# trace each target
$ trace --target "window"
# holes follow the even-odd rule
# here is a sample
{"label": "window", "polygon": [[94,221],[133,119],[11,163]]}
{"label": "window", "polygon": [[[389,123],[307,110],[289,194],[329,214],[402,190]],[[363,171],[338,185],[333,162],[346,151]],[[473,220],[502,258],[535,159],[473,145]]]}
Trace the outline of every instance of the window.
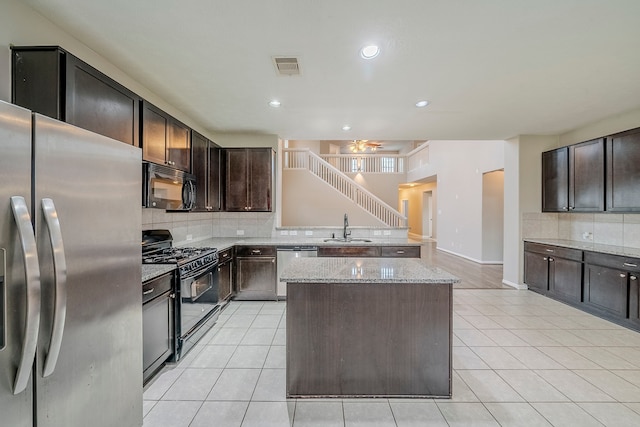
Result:
{"label": "window", "polygon": [[392,157],[382,157],[381,160],[381,172],[386,173],[392,173],[396,171],[396,158]]}

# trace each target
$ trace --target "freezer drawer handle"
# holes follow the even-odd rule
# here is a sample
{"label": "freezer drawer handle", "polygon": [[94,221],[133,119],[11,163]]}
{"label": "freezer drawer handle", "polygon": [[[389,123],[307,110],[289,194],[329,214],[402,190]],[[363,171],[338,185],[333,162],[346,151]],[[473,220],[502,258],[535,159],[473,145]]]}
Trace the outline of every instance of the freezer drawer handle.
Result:
{"label": "freezer drawer handle", "polygon": [[66,318],[67,300],[67,270],[65,254],[61,230],[57,212],[54,203],[52,199],[42,199],[42,207],[46,224],[49,232],[49,236],[53,257],[55,296],[55,307],[53,315],[53,322],[49,349],[44,363],[43,378],[51,375],[54,371],[60,351]]}
{"label": "freezer drawer handle", "polygon": [[22,351],[14,383],[13,394],[19,394],[27,388],[37,346],[40,317],[41,289],[39,264],[35,236],[28,207],[24,198],[20,196],[12,196],[11,205],[21,244],[25,268],[26,294],[26,317]]}

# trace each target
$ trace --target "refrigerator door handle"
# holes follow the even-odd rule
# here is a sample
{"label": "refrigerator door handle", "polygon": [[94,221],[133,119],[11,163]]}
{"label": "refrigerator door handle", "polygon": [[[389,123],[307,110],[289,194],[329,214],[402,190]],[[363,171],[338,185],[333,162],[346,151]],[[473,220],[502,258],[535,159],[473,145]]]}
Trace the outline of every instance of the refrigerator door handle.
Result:
{"label": "refrigerator door handle", "polygon": [[39,264],[35,236],[28,207],[24,198],[20,196],[11,196],[11,205],[21,244],[25,270],[26,297],[25,301],[26,309],[26,317],[22,351],[15,379],[13,393],[18,394],[25,390],[28,385],[37,346],[40,317],[41,292]]}
{"label": "refrigerator door handle", "polygon": [[66,318],[67,300],[67,271],[66,260],[61,230],[57,212],[53,200],[45,197],[42,201],[42,208],[47,226],[53,256],[53,260],[55,288],[55,306],[53,314],[53,322],[49,349],[44,362],[43,377],[47,377],[54,372],[60,351]]}

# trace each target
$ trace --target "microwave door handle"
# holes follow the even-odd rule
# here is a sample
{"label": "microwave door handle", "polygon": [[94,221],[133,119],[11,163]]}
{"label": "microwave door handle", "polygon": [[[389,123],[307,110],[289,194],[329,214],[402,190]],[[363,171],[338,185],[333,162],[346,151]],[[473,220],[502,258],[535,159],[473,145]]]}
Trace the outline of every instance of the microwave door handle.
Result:
{"label": "microwave door handle", "polygon": [[47,377],[54,372],[60,351],[66,318],[67,302],[67,269],[63,240],[59,220],[56,208],[52,199],[46,198],[42,200],[42,208],[48,231],[53,257],[55,298],[55,303],[50,344],[44,364],[43,377]]}
{"label": "microwave door handle", "polygon": [[21,355],[16,374],[13,390],[13,394],[17,395],[27,388],[37,347],[40,317],[41,295],[40,272],[36,242],[28,207],[24,198],[20,196],[13,196],[10,201],[21,245],[25,272],[26,297],[25,301],[26,309],[26,317]]}
{"label": "microwave door handle", "polygon": [[195,202],[194,198],[195,188],[194,183],[190,180],[185,180],[183,190],[183,205],[184,209],[188,210],[192,209]]}

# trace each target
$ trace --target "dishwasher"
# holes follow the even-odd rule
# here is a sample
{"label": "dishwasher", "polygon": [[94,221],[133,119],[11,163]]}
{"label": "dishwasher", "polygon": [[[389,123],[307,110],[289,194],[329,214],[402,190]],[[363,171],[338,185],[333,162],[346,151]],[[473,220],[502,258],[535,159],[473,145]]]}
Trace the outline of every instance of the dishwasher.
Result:
{"label": "dishwasher", "polygon": [[286,296],[286,283],[280,281],[281,272],[290,262],[292,260],[296,258],[311,257],[317,257],[318,248],[315,246],[279,246],[277,249],[277,276],[278,280],[277,285],[277,295],[279,299],[284,299]]}

